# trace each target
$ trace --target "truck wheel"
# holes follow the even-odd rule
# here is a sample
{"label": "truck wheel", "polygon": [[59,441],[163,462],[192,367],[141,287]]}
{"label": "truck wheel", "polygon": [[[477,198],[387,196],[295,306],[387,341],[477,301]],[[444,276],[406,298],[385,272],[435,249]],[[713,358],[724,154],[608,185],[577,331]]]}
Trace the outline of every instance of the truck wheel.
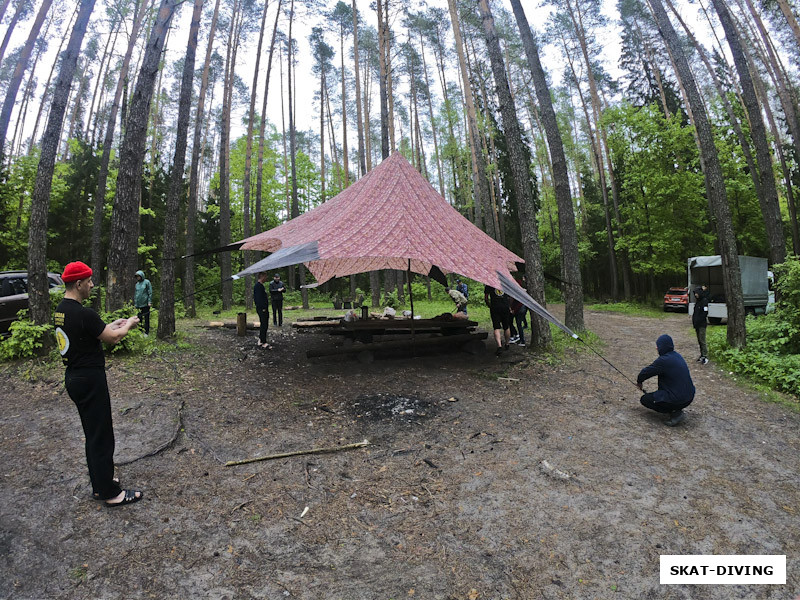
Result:
{"label": "truck wheel", "polygon": [[722,319],[718,317],[708,317],[708,322],[713,325],[718,325],[721,323]]}

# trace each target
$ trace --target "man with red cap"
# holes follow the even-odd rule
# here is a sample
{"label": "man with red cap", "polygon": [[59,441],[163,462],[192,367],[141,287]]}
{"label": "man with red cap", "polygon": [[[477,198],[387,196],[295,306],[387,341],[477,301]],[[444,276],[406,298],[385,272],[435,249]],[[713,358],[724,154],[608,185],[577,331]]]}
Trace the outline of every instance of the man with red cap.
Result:
{"label": "man with red cap", "polygon": [[123,490],[114,476],[113,456],[115,447],[110,398],[105,371],[105,359],[102,343],[117,344],[139,321],[138,317],[117,320],[110,324],[105,324],[96,312],[81,305],[89,296],[94,285],[91,279],[93,269],[79,261],[67,264],[62,275],[66,291],[54,314],[54,322],[59,350],[65,367],[65,387],[70,397],[77,406],[85,436],[85,450],[94,497],[105,502],[108,507],[115,507],[136,502],[143,497],[142,492],[134,490]]}

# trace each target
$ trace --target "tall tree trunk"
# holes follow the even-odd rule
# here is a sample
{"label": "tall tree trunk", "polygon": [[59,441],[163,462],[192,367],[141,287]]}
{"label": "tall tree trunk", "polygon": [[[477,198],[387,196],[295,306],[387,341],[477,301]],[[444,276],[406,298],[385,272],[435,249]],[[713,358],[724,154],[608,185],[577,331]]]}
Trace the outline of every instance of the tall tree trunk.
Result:
{"label": "tall tree trunk", "polygon": [[761,197],[760,179],[748,140],[741,128],[739,120],[717,75],[716,71],[712,65],[703,46],[698,42],[691,29],[676,9],[671,0],[665,0],[667,5],[676,17],[698,53],[710,76],[739,142],[757,194]]}
{"label": "tall tree trunk", "polygon": [[383,0],[377,0],[379,59],[379,66],[380,72],[379,83],[379,87],[381,122],[381,154],[383,160],[390,155],[389,124],[388,93],[387,80],[387,70],[385,44],[385,40],[383,10]]}
{"label": "tall tree trunk", "polygon": [[395,131],[395,122],[394,101],[392,71],[391,60],[391,31],[389,25],[389,0],[384,0],[385,4],[383,14],[383,50],[385,53],[385,68],[388,120],[390,147],[391,153],[397,149]]}
{"label": "tall tree trunk", "polygon": [[320,74],[320,185],[321,187],[320,192],[321,200],[324,204],[326,198],[325,181],[325,110],[324,112],[325,102],[324,103],[326,83],[325,85],[325,74],[324,65],[321,65]]}
{"label": "tall tree trunk", "polygon": [[[288,90],[290,158],[291,166],[291,218],[299,217],[299,207],[296,162],[296,140],[294,96],[296,80],[296,75],[294,67],[294,52],[292,35],[294,16],[294,0],[291,0],[289,23],[288,50]],[[299,284],[301,288],[301,293],[303,308],[308,308],[308,290],[304,288],[305,282],[305,266],[301,264],[299,268]]]}
{"label": "tall tree trunk", "polygon": [[139,3],[134,11],[130,36],[118,77],[115,94],[108,120],[103,141],[103,148],[94,199],[94,212],[93,217],[91,261],[93,272],[93,280],[97,286],[103,281],[102,256],[102,230],[108,172],[116,122],[121,100],[125,91],[125,84],[127,80],[132,55],[140,31],[140,27],[149,0],[138,0]]}
{"label": "tall tree trunk", "polygon": [[791,28],[792,32],[799,47],[800,47],[800,26],[797,19],[792,11],[790,6],[787,0],[777,0],[777,3]]}
{"label": "tall tree trunk", "polygon": [[432,97],[425,57],[425,48],[421,29],[419,32],[421,55],[423,64],[423,70],[427,94],[427,101],[432,134],[433,138],[435,158],[437,166],[437,172],[440,194],[445,198],[444,178],[443,167],[441,157],[439,150],[435,120],[432,102]]}
{"label": "tall tree trunk", "polygon": [[15,28],[24,10],[27,0],[18,0],[15,12],[8,25],[2,43],[0,43],[0,63],[2,63],[6,51]]}
{"label": "tall tree trunk", "polygon": [[270,80],[271,68],[276,38],[278,21],[281,13],[282,0],[278,0],[278,5],[276,11],[276,16],[273,28],[267,65],[265,86],[262,107],[259,131],[259,142],[257,166],[256,199],[255,222],[256,229],[259,233],[263,227],[262,216],[263,165],[265,145],[265,128],[267,117],[267,103]]}
{"label": "tall tree trunk", "polygon": [[[504,132],[506,136],[515,194],[518,204],[526,270],[527,288],[530,295],[543,306],[545,305],[543,268],[541,258],[534,192],[531,180],[529,161],[523,148],[524,143],[507,79],[502,53],[495,29],[494,22],[487,0],[478,0],[478,5],[481,15],[491,64],[499,100]],[[532,347],[543,347],[549,345],[552,339],[548,323],[537,315],[532,315]]]}
{"label": "tall tree trunk", "polygon": [[[98,75],[89,109],[89,118],[87,119],[86,126],[84,133],[84,139],[89,140],[90,146],[94,148],[94,139],[90,140],[92,117],[95,113],[95,103],[98,99],[98,93],[102,101],[102,93],[99,92],[104,86],[104,82],[107,77],[107,71],[110,66],[112,57],[109,48],[113,49],[116,45],[116,41],[123,22],[121,18],[114,26],[112,31],[109,35],[105,45],[103,53],[98,71]],[[99,112],[99,103],[96,111]],[[94,122],[98,120],[95,117]]]}
{"label": "tall tree trunk", "polygon": [[[233,96],[234,77],[236,58],[236,48],[237,34],[240,26],[242,9],[240,0],[234,0],[227,46],[224,83],[223,87],[222,122],[220,140],[219,172],[220,246],[227,246],[231,241],[230,173],[230,119]],[[219,256],[221,272],[222,294],[222,310],[230,310],[233,304],[232,263],[230,252],[222,252]]]}
{"label": "tall tree trunk", "polygon": [[746,336],[741,278],[735,236],[721,168],[709,121],[691,69],[684,53],[679,39],[660,0],[648,0],[651,7],[660,33],[670,48],[680,78],[687,94],[694,118],[704,163],[706,192],[712,206],[723,264],[723,281],[728,311],[727,341],[731,347],[740,348],[746,344]]}
{"label": "tall tree trunk", "polygon": [[[53,76],[59,61],[52,61],[52,65],[46,82],[37,114],[34,124],[34,128],[32,132],[28,149],[28,155],[32,152],[36,142],[39,124],[42,120],[43,112]],[[71,31],[73,21],[79,13],[80,5],[78,3],[71,15],[68,23],[61,38],[58,48],[55,55],[60,57],[62,48],[68,37],[68,32]]]}
{"label": "tall tree trunk", "polygon": [[[41,57],[47,49],[44,44],[40,44],[38,48],[30,69],[28,79],[24,90],[21,108],[16,121],[12,140],[17,139],[16,148],[13,152],[15,157],[23,154],[22,148],[24,139],[24,126],[31,103],[38,81],[35,76],[37,72],[37,66]],[[47,40],[50,29],[56,17],[55,11],[51,13],[44,31],[43,36]],[[20,197],[21,202],[24,198]],[[31,137],[31,146],[33,142]],[[17,227],[19,226],[19,217]]]}
{"label": "tall tree trunk", "polygon": [[354,62],[355,88],[357,116],[358,154],[359,172],[359,176],[366,175],[366,162],[364,140],[364,130],[361,99],[360,67],[359,58],[358,29],[358,13],[356,5],[356,0],[352,0],[353,26],[353,44]]}
{"label": "tall tree trunk", "polygon": [[39,325],[48,323],[50,316],[50,302],[47,272],[47,225],[52,181],[62,124],[70,88],[77,65],[77,60],[95,0],[82,0],[77,18],[65,51],[61,56],[61,66],[54,90],[52,104],[41,146],[41,153],[31,201],[31,210],[29,224],[28,255],[28,286],[30,315],[34,323]]}
{"label": "tall tree trunk", "polygon": [[760,184],[759,200],[765,224],[767,239],[770,249],[770,264],[784,263],[786,255],[786,244],[771,157],[766,133],[756,92],[741,43],[730,13],[725,3],[720,0],[712,0],[726,35],[742,88],[742,98],[749,117],[752,138],[755,145]]}
{"label": "tall tree trunk", "polygon": [[193,319],[196,315],[194,272],[194,250],[199,180],[199,165],[203,144],[201,140],[204,118],[204,107],[209,81],[210,62],[213,49],[213,44],[219,12],[220,0],[216,0],[212,19],[209,30],[209,36],[201,79],[201,85],[197,103],[189,180],[189,193],[187,201],[186,224],[186,242],[185,251],[187,255],[185,261],[184,282],[185,308],[189,317]]}
{"label": "tall tree trunk", "polygon": [[164,241],[161,270],[160,306],[157,335],[160,340],[173,336],[175,332],[175,266],[177,258],[178,217],[180,201],[183,194],[184,172],[193,87],[194,68],[200,22],[204,0],[194,0],[194,8],[190,25],[189,36],[183,68],[179,101],[175,152],[170,179],[170,183],[166,206],[164,230]]}
{"label": "tall tree trunk", "polygon": [[[602,106],[588,51],[588,45],[580,7],[577,3],[574,8],[571,0],[565,0],[577,36],[583,57],[590,89],[590,95],[592,103],[595,130],[598,134],[598,145],[604,154],[608,168],[608,177],[611,185],[613,205],[618,239],[623,237],[621,226],[621,218],[619,210],[619,190],[610,155],[605,128],[600,119],[602,111]],[[626,249],[622,248],[619,253],[619,258],[623,282],[623,292],[626,300],[631,297],[630,267]],[[603,169],[602,163],[598,168]]]}
{"label": "tall tree trunk", "polygon": [[606,228],[606,236],[609,254],[609,269],[612,300],[616,301],[618,297],[618,275],[617,258],[608,195],[608,187],[606,183],[605,170],[601,155],[599,137],[590,116],[585,98],[581,89],[577,73],[565,42],[562,37],[564,49],[576,86],[590,139],[590,146],[592,154],[593,164],[597,174],[603,202]]}
{"label": "tall tree trunk", "polygon": [[457,6],[455,0],[448,0],[450,14],[458,58],[465,104],[467,109],[468,137],[472,161],[472,170],[474,205],[474,224],[485,231],[484,214],[484,204],[489,202],[489,194],[487,182],[485,175],[485,162],[482,151],[479,137],[476,113],[464,50],[464,43],[462,38]]}
{"label": "tall tree trunk", "polygon": [[150,35],[132,99],[124,138],[120,147],[120,162],[112,221],[112,231],[108,263],[107,305],[109,310],[117,310],[133,297],[135,273],[138,261],[139,211],[141,192],[142,169],[145,152],[147,129],[152,98],[164,44],[175,9],[180,0],[162,0],[155,23]]}
{"label": "tall tree trunk", "polygon": [[[13,73],[6,89],[6,94],[0,115],[0,150],[6,152],[5,140],[12,112],[16,101],[16,97],[36,41],[52,2],[52,0],[43,0],[34,22],[18,59]],[[9,155],[13,150],[13,140],[8,149]]]}
{"label": "tall tree trunk", "polygon": [[[759,54],[776,89],[789,131],[790,138],[796,151],[800,154],[800,123],[797,116],[796,105],[791,88],[791,84],[780,59],[772,45],[772,41],[761,19],[750,0],[746,0],[746,4],[755,22],[761,36],[764,48],[763,52],[758,49],[758,44],[753,44]],[[791,223],[793,250],[794,254],[800,254],[800,230],[798,226],[798,219],[797,210],[794,199],[791,171],[787,166],[781,138],[775,123],[763,83],[757,75],[753,80],[757,86],[756,90],[761,96],[766,115],[768,119],[779,159],[781,164],[785,182],[787,201]],[[752,63],[752,58],[745,45],[744,53],[753,73],[757,73]]]}
{"label": "tall tree trunk", "polygon": [[0,4],[0,20],[1,22],[3,18],[10,3],[10,0],[3,0]]}
{"label": "tall tree trunk", "polygon": [[553,185],[558,211],[561,256],[562,260],[562,277],[566,283],[564,289],[566,326],[575,331],[584,330],[583,307],[583,291],[573,205],[570,190],[566,159],[562,140],[545,73],[540,61],[538,49],[530,30],[526,16],[519,0],[510,0],[519,29],[535,88],[550,153]]}
{"label": "tall tree trunk", "polygon": [[344,44],[344,31],[343,26],[340,29],[340,43],[341,65],[341,79],[342,101],[342,117],[343,139],[342,149],[343,155],[344,183],[342,189],[349,187],[349,166],[348,157],[347,134],[347,101],[345,79]]}
{"label": "tall tree trunk", "polygon": [[[243,235],[245,239],[251,236],[250,207],[250,190],[253,140],[253,125],[255,117],[255,107],[260,63],[267,12],[270,3],[266,0],[264,6],[258,39],[256,59],[250,97],[250,102],[248,118],[243,189]],[[245,305],[247,310],[252,309],[253,298],[249,291],[251,287],[251,279],[248,275],[245,279]],[[246,269],[251,263],[251,254],[247,249],[244,253],[244,263]]]}

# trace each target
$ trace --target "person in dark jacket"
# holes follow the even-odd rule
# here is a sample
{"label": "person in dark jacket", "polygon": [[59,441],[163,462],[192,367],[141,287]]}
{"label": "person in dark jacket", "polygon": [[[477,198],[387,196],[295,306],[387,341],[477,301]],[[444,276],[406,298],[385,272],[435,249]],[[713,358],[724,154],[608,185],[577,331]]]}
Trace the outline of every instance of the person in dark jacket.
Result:
{"label": "person in dark jacket", "polygon": [[286,290],[284,285],[280,278],[280,275],[276,273],[269,285],[273,314],[273,324],[277,326],[282,326],[283,320],[282,310],[283,304],[283,296]]}
{"label": "person in dark jacket", "polygon": [[266,272],[258,272],[257,279],[253,289],[253,297],[256,310],[259,317],[260,328],[259,329],[259,345],[263,348],[268,348],[272,347],[267,342],[267,336],[269,316],[269,302],[267,293],[264,284],[267,280],[268,276]]}
{"label": "person in dark jacket", "polygon": [[708,312],[708,295],[706,286],[702,286],[694,289],[695,303],[694,310],[692,316],[692,324],[695,329],[698,342],[700,349],[700,357],[696,360],[702,364],[708,364],[708,349],[706,341],[707,318]]}
{"label": "person in dark jacket", "polygon": [[670,426],[678,425],[686,419],[686,413],[682,410],[694,401],[695,389],[686,362],[680,354],[674,350],[674,344],[672,338],[668,335],[664,334],[657,339],[656,344],[659,356],[652,364],[642,369],[637,378],[637,387],[644,392],[642,382],[654,376],[658,376],[658,389],[653,392],[644,394],[640,400],[642,405],[648,408],[671,416],[665,423]]}

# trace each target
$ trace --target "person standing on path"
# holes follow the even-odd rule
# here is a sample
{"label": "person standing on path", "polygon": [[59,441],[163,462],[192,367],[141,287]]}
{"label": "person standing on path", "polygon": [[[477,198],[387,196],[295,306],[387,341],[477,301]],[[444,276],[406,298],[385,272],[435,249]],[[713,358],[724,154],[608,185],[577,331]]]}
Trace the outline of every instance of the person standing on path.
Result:
{"label": "person standing on path", "polygon": [[708,364],[708,349],[706,339],[707,320],[708,310],[708,296],[705,285],[694,290],[695,302],[694,310],[692,316],[692,324],[695,329],[700,351],[700,356],[696,361],[702,364]]}
{"label": "person standing on path", "polygon": [[505,350],[509,348],[511,317],[509,302],[509,297],[502,291],[486,285],[484,289],[484,298],[487,305],[489,306],[493,329],[494,337],[497,347],[496,353],[498,356]]}
{"label": "person standing on path", "polygon": [[152,304],[152,286],[149,280],[145,278],[143,270],[138,270],[135,275],[136,281],[134,299],[134,304],[138,312],[138,319],[143,322],[143,327],[145,335],[149,335],[150,325],[150,311]]}
{"label": "person standing on path", "polygon": [[286,290],[284,285],[280,278],[279,274],[275,273],[272,280],[269,285],[269,289],[273,313],[273,324],[277,326],[282,326],[283,322],[282,308],[283,306],[283,296]]}
{"label": "person standing on path", "polygon": [[656,344],[659,356],[652,364],[642,369],[637,378],[637,387],[643,392],[643,382],[654,376],[658,376],[658,389],[650,393],[644,393],[640,400],[641,404],[645,407],[660,413],[668,414],[670,418],[664,424],[674,427],[686,419],[686,413],[682,410],[694,401],[695,389],[687,364],[681,355],[674,350],[674,344],[672,338],[668,335],[664,334],[657,339]]}
{"label": "person standing on path", "polygon": [[105,358],[102,343],[115,344],[127,335],[140,321],[136,316],[106,324],[95,311],[83,306],[83,302],[89,298],[94,285],[91,279],[93,270],[81,261],[67,264],[62,275],[65,286],[64,298],[55,310],[53,318],[58,346],[65,368],[65,386],[68,394],[77,407],[85,436],[85,451],[94,497],[105,502],[107,507],[116,507],[142,500],[143,492],[135,490],[123,490],[114,476],[113,458],[115,446],[110,399],[105,370]]}
{"label": "person standing on path", "polygon": [[253,289],[253,297],[256,310],[259,317],[260,328],[259,329],[259,346],[263,348],[268,348],[272,347],[267,342],[267,336],[269,317],[269,305],[267,293],[264,284],[267,280],[268,276],[266,272],[258,272],[257,279]]}

